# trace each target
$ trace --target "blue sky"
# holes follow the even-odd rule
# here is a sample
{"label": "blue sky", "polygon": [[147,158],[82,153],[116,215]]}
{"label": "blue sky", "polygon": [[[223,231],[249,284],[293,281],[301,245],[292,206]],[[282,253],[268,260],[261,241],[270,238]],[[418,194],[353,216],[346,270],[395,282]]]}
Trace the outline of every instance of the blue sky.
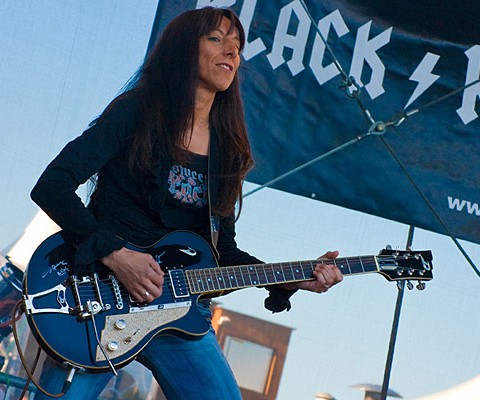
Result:
{"label": "blue sky", "polygon": [[[38,210],[29,197],[30,190],[47,164],[67,142],[81,133],[90,121],[98,115],[143,61],[156,7],[156,1],[108,1],[0,0],[0,105],[2,120],[0,128],[1,186],[1,211],[0,248],[4,251],[18,238]],[[364,395],[349,386],[361,383],[381,384],[396,297],[396,286],[377,275],[346,277],[343,283],[326,294],[299,293],[294,296],[292,311],[273,316],[261,307],[265,292],[260,289],[243,290],[220,299],[224,307],[294,328],[279,393],[278,399],[313,399],[316,392],[330,392],[339,400],[360,400]],[[480,344],[475,339],[480,328],[478,279],[449,238],[416,229],[413,248],[432,249],[434,256],[435,277],[423,292],[407,291],[405,296],[390,386],[409,400],[442,390],[477,376],[479,372]],[[269,189],[265,189],[247,198],[238,226],[238,241],[241,247],[262,259],[273,262],[317,257],[326,250],[338,249],[342,256],[375,254],[387,244],[403,250],[406,242],[408,226]],[[462,242],[473,261],[480,264],[480,246]]]}

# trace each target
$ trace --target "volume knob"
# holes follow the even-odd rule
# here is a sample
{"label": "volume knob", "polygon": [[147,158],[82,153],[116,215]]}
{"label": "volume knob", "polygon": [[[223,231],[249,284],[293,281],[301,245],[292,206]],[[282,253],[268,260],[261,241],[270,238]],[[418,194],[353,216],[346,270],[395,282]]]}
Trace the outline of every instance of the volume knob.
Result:
{"label": "volume knob", "polygon": [[107,345],[107,349],[112,352],[117,351],[119,347],[119,343],[116,341],[110,341]]}
{"label": "volume knob", "polygon": [[114,325],[115,329],[120,330],[122,330],[126,328],[126,321],[122,319],[120,319],[116,321]]}

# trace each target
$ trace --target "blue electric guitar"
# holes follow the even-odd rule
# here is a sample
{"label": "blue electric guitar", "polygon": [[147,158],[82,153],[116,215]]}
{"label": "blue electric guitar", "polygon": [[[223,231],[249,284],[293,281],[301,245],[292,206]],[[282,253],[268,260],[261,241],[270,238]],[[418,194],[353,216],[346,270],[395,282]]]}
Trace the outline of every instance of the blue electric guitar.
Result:
{"label": "blue electric guitar", "polygon": [[[73,271],[74,247],[66,240],[61,232],[54,234],[43,242],[34,253],[24,276],[23,293],[23,305],[29,325],[42,348],[56,361],[83,368],[86,372],[97,373],[114,370],[131,362],[153,337],[162,333],[180,333],[195,336],[203,336],[210,326],[198,311],[197,304],[200,297],[219,295],[222,291],[292,282],[313,280],[312,272],[319,260],[224,267],[220,268],[208,243],[198,235],[187,231],[176,231],[167,235],[150,248],[128,247],[134,250],[151,253],[166,274],[162,295],[149,304],[139,303],[130,297],[123,286],[105,266],[98,264],[99,273],[88,276],[78,276]],[[374,272],[382,274],[389,280],[419,280],[420,284],[432,278],[432,255],[430,251],[412,252],[389,250],[383,250],[379,255],[343,258],[327,261],[336,265],[345,276]]]}

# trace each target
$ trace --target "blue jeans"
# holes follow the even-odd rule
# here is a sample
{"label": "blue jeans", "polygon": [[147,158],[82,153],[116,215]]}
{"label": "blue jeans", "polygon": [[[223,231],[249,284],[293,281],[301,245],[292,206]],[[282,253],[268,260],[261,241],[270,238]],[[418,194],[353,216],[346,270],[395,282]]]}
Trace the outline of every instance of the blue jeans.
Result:
{"label": "blue jeans", "polygon": [[[241,396],[237,383],[216,338],[212,327],[207,334],[200,339],[190,340],[170,335],[156,337],[140,352],[136,360],[150,370],[168,400],[240,400]],[[97,374],[89,374],[77,373],[68,392],[62,399],[67,400],[96,400],[113,375],[111,373]],[[55,394],[60,392],[67,374],[67,370],[50,360],[46,360],[40,381],[41,385],[50,392]],[[34,400],[46,400],[51,398],[38,391]],[[206,306],[199,305],[202,312],[208,318],[210,313]]]}

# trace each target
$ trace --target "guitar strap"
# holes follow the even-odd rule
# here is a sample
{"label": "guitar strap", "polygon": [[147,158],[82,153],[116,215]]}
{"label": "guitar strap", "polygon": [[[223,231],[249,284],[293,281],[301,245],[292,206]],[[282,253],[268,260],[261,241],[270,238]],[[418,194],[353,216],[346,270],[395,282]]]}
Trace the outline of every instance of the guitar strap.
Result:
{"label": "guitar strap", "polygon": [[220,218],[212,213],[212,201],[216,201],[218,196],[218,188],[215,182],[211,178],[213,174],[219,170],[218,149],[217,137],[213,129],[211,129],[210,134],[208,157],[208,166],[207,177],[208,202],[210,221],[210,231],[211,241],[218,259],[218,253],[216,249],[218,241],[220,226]]}
{"label": "guitar strap", "polygon": [[212,243],[215,248],[216,248],[218,242],[219,232],[220,221],[218,216],[217,216],[210,214],[210,228]]}

